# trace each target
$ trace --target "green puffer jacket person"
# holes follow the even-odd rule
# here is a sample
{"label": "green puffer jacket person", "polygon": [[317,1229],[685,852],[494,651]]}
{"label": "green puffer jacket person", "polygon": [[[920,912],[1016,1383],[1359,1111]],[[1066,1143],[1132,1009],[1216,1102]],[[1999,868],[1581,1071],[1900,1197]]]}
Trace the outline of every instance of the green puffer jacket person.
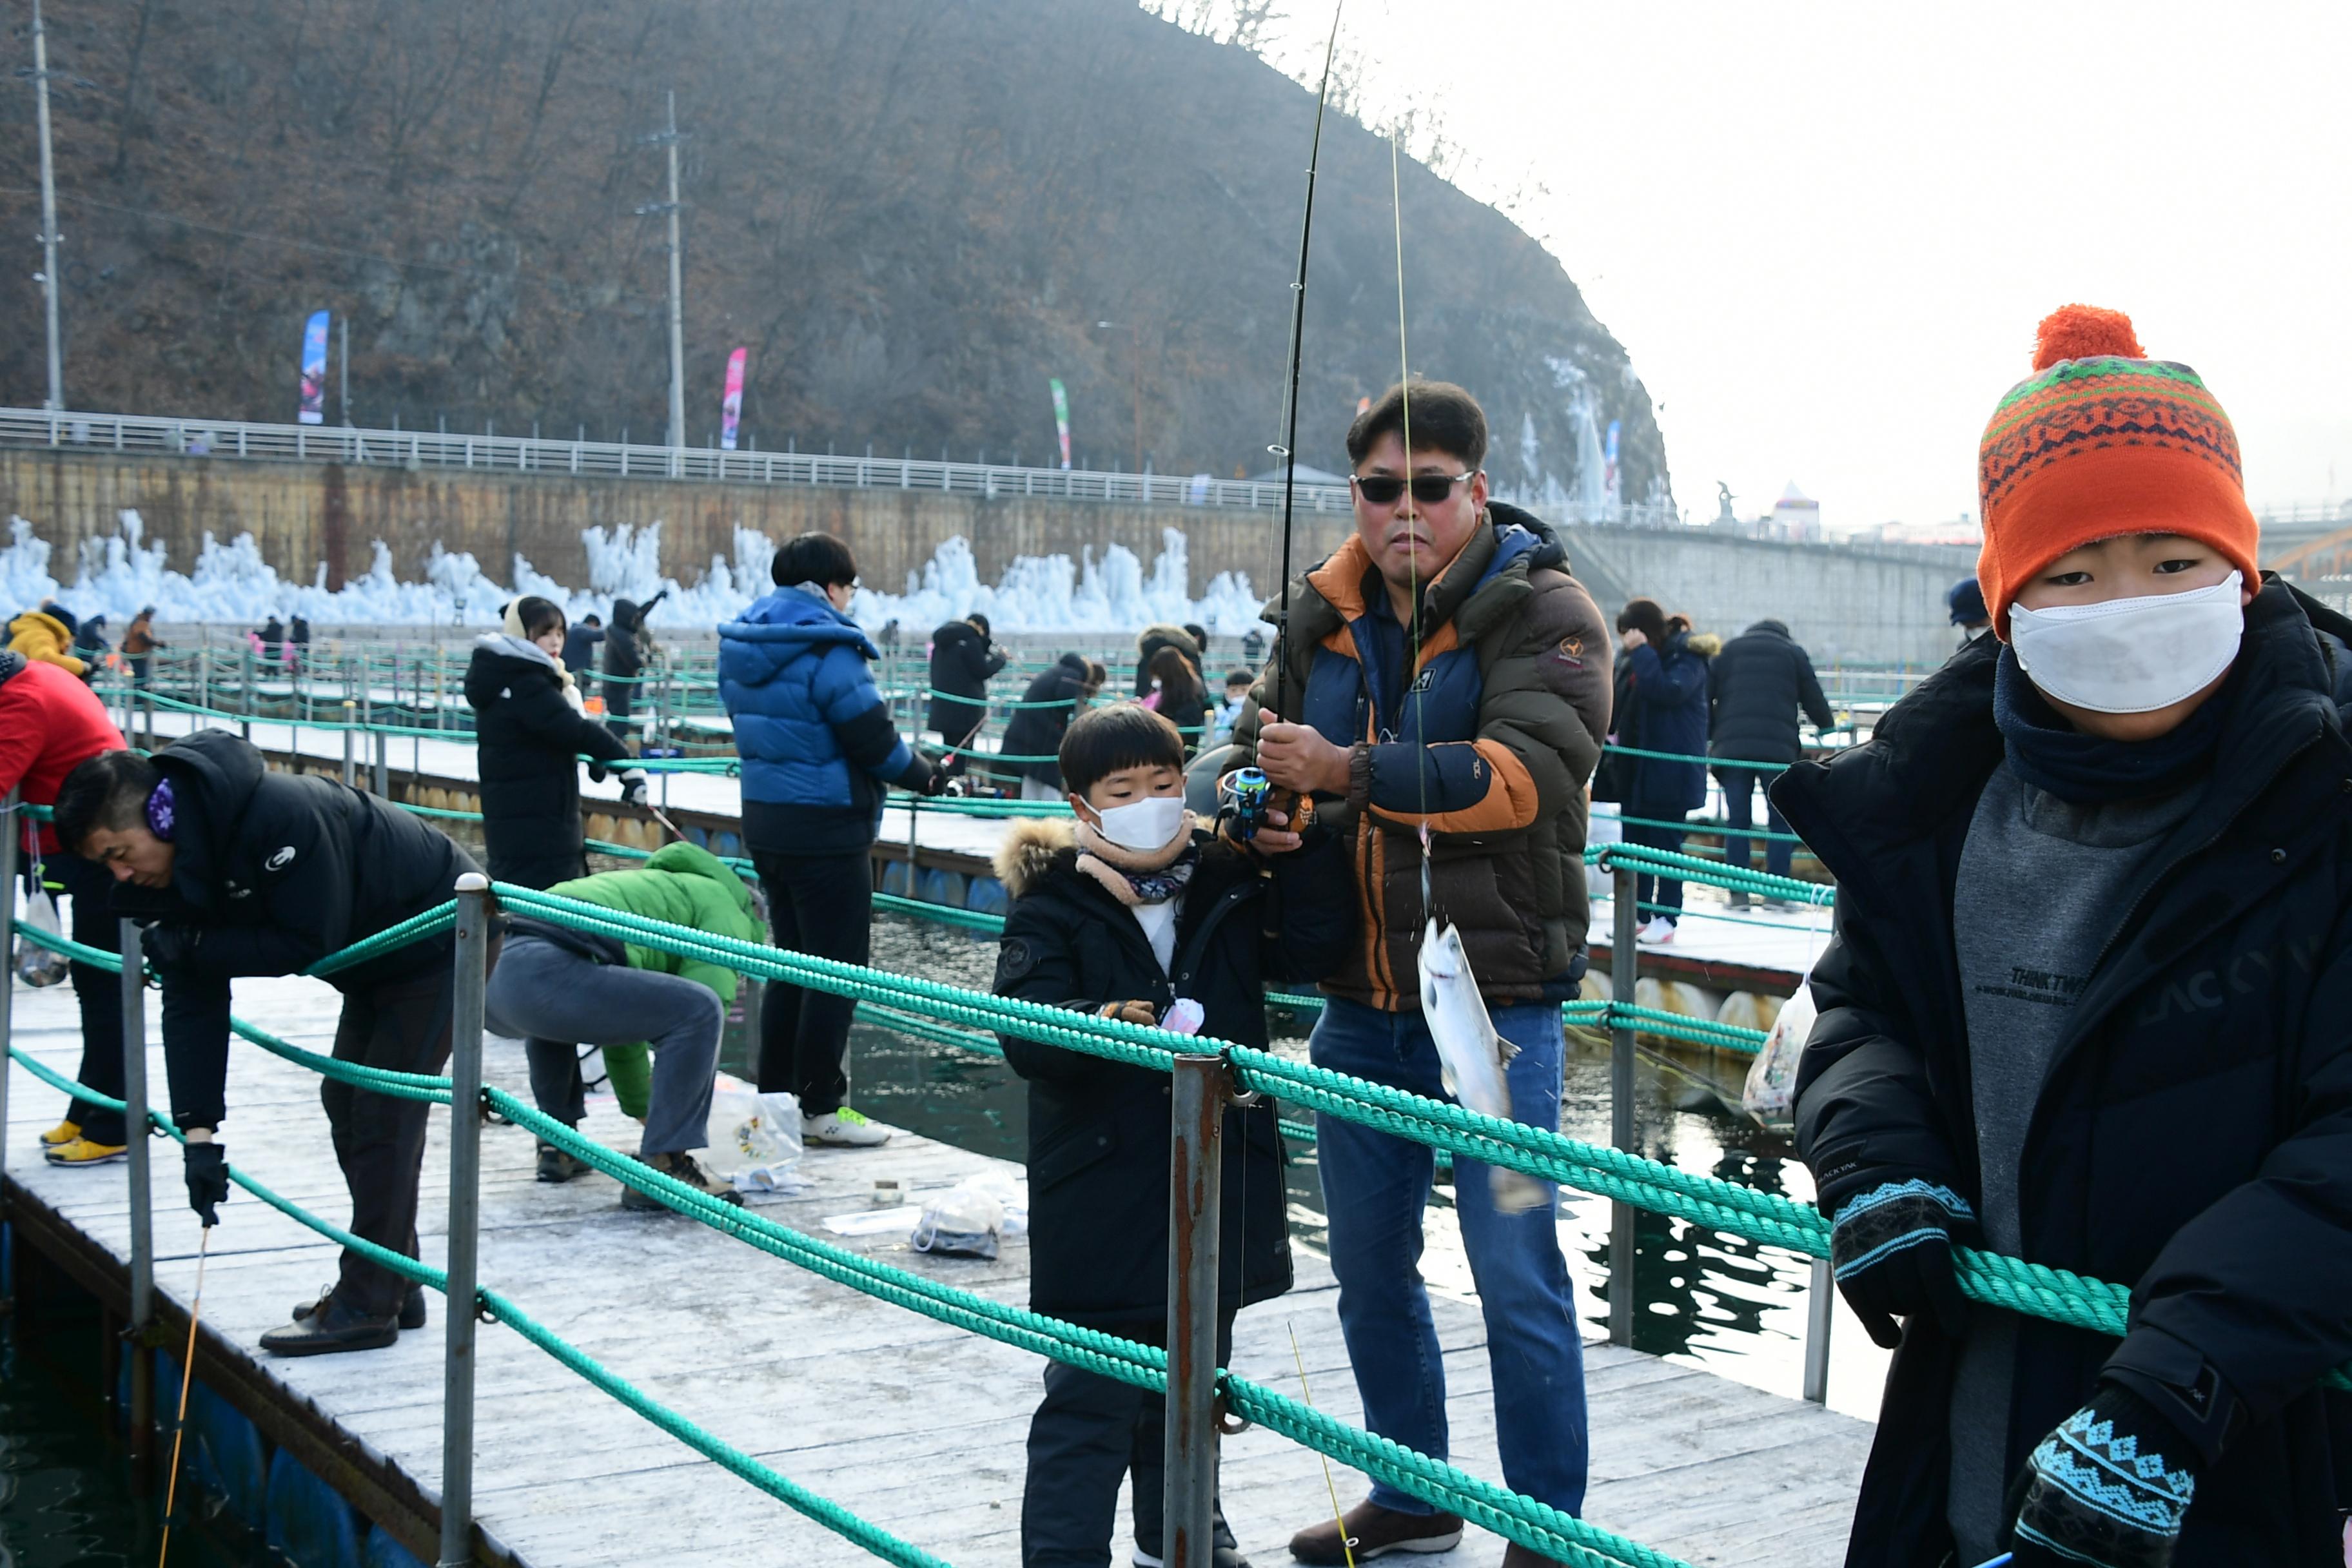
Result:
{"label": "green puffer jacket person", "polygon": [[[603,873],[559,883],[547,890],[552,894],[711,934],[764,944],[767,934],[749,887],[732,868],[702,847],[681,840],[656,850],[643,868]],[[653,947],[626,943],[627,963],[633,968],[673,974],[702,984],[730,1006],[737,995],[738,975],[733,970]],[[650,1071],[646,1046],[605,1047],[604,1054],[609,1083],[625,1113],[642,1121],[650,1100]]]}

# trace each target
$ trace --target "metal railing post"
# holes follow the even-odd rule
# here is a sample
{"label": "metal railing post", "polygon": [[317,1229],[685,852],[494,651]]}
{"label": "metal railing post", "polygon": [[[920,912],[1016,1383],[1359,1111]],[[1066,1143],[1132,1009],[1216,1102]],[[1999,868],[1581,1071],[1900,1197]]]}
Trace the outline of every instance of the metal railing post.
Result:
{"label": "metal railing post", "polygon": [[1225,1064],[1217,1055],[1186,1054],[1175,1058],[1171,1093],[1171,1145],[1167,1391],[1164,1426],[1164,1516],[1166,1537],[1162,1556],[1169,1568],[1210,1568],[1214,1549],[1213,1521],[1218,1456],[1214,1405],[1218,1339],[1223,1141],[1226,1090]]}
{"label": "metal railing post", "polygon": [[389,736],[383,729],[373,731],[374,743],[373,772],[373,789],[378,798],[390,799],[388,751]]}
{"label": "metal railing post", "polygon": [[127,917],[119,921],[119,950],[123,960],[119,982],[121,1016],[129,1210],[130,1287],[126,1342],[131,1349],[129,1420],[131,1454],[135,1470],[143,1477],[151,1458],[154,1412],[153,1356],[142,1339],[152,1319],[153,1254],[142,949],[139,926]]}
{"label": "metal railing post", "polygon": [[439,1568],[464,1568],[472,1563],[471,1495],[474,1450],[481,1068],[484,1004],[491,918],[486,877],[467,872],[456,884],[457,902],[452,1051],[449,1070],[452,1083],[443,1468]]}
{"label": "metal railing post", "polygon": [[[1634,1317],[1635,1208],[1622,1200],[1612,1200],[1609,1291],[1610,1342],[1622,1346],[1631,1346]],[[1614,866],[1612,940],[1611,971],[1612,1000],[1623,1006],[1634,1005],[1638,977],[1638,870],[1622,862]],[[1629,1152],[1634,1150],[1634,1037],[1629,1022],[1619,1022],[1611,1029],[1611,1064],[1612,1147]]]}
{"label": "metal railing post", "polygon": [[1831,1262],[1825,1258],[1815,1258],[1811,1261],[1802,1394],[1805,1400],[1820,1405],[1826,1405],[1835,1289]]}
{"label": "metal railing post", "polygon": [[357,778],[355,749],[356,740],[356,703],[347,698],[343,703],[342,757],[342,782],[347,785],[356,787]]}
{"label": "metal railing post", "polygon": [[0,1173],[5,1170],[8,1089],[12,1068],[7,1054],[12,1039],[16,940],[16,874],[18,853],[25,820],[19,814],[19,792],[12,787],[0,803]]}

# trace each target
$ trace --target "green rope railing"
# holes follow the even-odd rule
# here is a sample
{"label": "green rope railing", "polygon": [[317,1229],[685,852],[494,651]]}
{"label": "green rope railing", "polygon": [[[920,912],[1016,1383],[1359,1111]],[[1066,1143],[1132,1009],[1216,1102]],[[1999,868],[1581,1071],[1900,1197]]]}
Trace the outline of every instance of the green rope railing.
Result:
{"label": "green rope railing", "polygon": [[1722,862],[1624,843],[1589,845],[1587,852],[1602,869],[1611,870],[1622,864],[1643,873],[1704,882],[1735,891],[1745,891],[1809,904],[1833,905],[1836,890],[1833,885],[1816,883],[1727,865]]}

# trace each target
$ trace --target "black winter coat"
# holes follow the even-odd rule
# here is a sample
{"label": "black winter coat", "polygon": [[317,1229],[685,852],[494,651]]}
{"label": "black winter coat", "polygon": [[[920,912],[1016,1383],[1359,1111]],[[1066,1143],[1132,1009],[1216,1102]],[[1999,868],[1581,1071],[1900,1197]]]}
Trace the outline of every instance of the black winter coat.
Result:
{"label": "black winter coat", "polygon": [[[2089,1399],[2104,1367],[2131,1368],[2185,1387],[2210,1371],[2244,1424],[2199,1480],[2174,1568],[2340,1568],[2342,1509],[2352,1502],[2352,1395],[2319,1388],[2322,1374],[2352,1360],[2352,758],[2333,692],[2332,653],[2293,591],[2272,579],[2249,608],[2236,696],[2201,799],[2147,867],[2072,1013],[2021,1152],[2024,1257],[2133,1289],[2125,1341],[2026,1318],[2019,1340],[2006,1467],[2014,1475],[2040,1439]],[[1918,1173],[1979,1197],[1971,1078],[1952,921],[1958,865],[1979,796],[2004,751],[1990,713],[1996,641],[1968,646],[1886,715],[1871,742],[1828,763],[1798,763],[1773,787],[1774,802],[1838,879],[1835,936],[1811,977],[1820,1016],[1801,1061],[1795,1106],[1799,1148],[1816,1176],[1824,1214],[1893,1172]],[[1854,1568],[1935,1568],[1953,1548],[1946,1517],[1950,1391],[1958,1345],[1927,1317],[1913,1317],[1891,1371],[1846,1561]],[[2352,626],[2314,604],[2310,613],[2339,638]]]}
{"label": "black winter coat", "polygon": [[928,728],[950,742],[959,743],[977,729],[985,713],[988,681],[1007,663],[1005,654],[992,650],[986,637],[967,621],[951,621],[936,629],[932,637],[929,678],[932,692],[928,713]]}
{"label": "black winter coat", "polygon": [[1087,660],[1076,654],[1067,654],[1034,679],[1023,692],[1024,704],[1059,703],[1056,707],[1024,707],[1014,710],[1003,734],[1003,755],[1017,757],[1034,756],[1045,758],[1045,762],[1005,763],[1002,771],[1059,790],[1062,780],[1056,758],[1059,745],[1086,688]]}
{"label": "black winter coat", "polygon": [[[1621,657],[1618,665],[1625,687],[1612,718],[1620,745],[1679,757],[1704,757],[1707,743],[1708,662],[1691,647],[1689,633],[1674,633],[1664,648],[1646,645]],[[1619,795],[1627,815],[1676,818],[1706,803],[1706,770],[1703,762],[1627,756]]]}
{"label": "black winter coat", "polygon": [[562,660],[566,669],[576,676],[593,669],[597,661],[597,647],[604,641],[606,634],[603,627],[582,625],[568,627]]}
{"label": "black winter coat", "polygon": [[[998,868],[1014,897],[1001,942],[996,993],[1092,1013],[1106,1002],[1143,998],[1161,1008],[1181,994],[1202,1004],[1203,1036],[1261,1047],[1267,1042],[1263,986],[1266,978],[1310,982],[1340,967],[1354,942],[1354,903],[1341,841],[1333,837],[1276,860],[1271,885],[1255,857],[1221,846],[1206,847],[1178,919],[1173,972],[1163,972],[1134,916],[1099,883],[1079,869],[1067,823],[1022,822],[999,851]],[[1001,1037],[1010,1065],[1030,1083],[1031,1308],[1093,1327],[1128,1328],[1165,1322],[1171,1110],[1169,1075],[1006,1035]],[[1272,1101],[1226,1112],[1220,1307],[1226,1311],[1286,1292],[1294,1278],[1286,1226],[1286,1157]],[[1265,937],[1269,889],[1282,900],[1278,940]]]}
{"label": "black winter coat", "polygon": [[[294,974],[346,947],[450,900],[457,877],[480,868],[458,844],[413,814],[326,776],[270,773],[258,750],[225,731],[198,731],[154,755],[154,763],[174,788],[176,858],[169,889],[118,886],[114,902],[124,914],[195,929],[191,957],[163,972],[163,1032],[175,1121],[181,1127],[217,1125],[223,1114],[231,977]],[[329,983],[348,995],[452,964],[452,936],[446,931],[330,975]]]}
{"label": "black winter coat", "polygon": [[628,759],[627,746],[606,727],[580,715],[565,699],[552,660],[527,643],[530,657],[478,643],[466,676],[465,697],[475,711],[485,837],[492,878],[540,889],[586,873],[580,806],[578,755],[584,754],[610,763]]}
{"label": "black winter coat", "polygon": [[1794,763],[1801,755],[1798,718],[1800,710],[1818,728],[1829,728],[1833,719],[1809,657],[1778,620],[1760,621],[1726,645],[1713,661],[1710,668],[1708,750],[1711,756],[1748,761]]}

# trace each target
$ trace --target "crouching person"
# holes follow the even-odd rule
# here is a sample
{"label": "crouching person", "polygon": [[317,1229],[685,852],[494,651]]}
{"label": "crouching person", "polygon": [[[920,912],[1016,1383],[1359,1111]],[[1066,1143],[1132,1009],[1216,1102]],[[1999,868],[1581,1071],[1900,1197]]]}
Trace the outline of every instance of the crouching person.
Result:
{"label": "crouching person", "polygon": [[[1772,796],[1839,882],[1835,936],[1810,982],[1820,1010],[1796,1089],[1798,1146],[1814,1173],[1840,1288],[1876,1342],[1896,1348],[1846,1561],[1859,1568],[1974,1565],[2012,1548],[2018,1568],[2341,1564],[2352,1403],[2322,1381],[2352,1354],[2352,759],[2335,692],[2352,626],[2257,570],[2257,524],[2243,500],[2234,432],[2193,371],[2146,357],[2124,317],[2072,306],[2043,321],[2034,375],[2005,396],[1981,442],[1982,590],[1994,636],[1972,642],[1887,714],[1866,746],[1785,773]],[[1953,1274],[1956,1240],[2132,1288],[2122,1341],[1963,1299]],[[2109,437],[2120,408],[2140,436]]]}
{"label": "crouching person", "polygon": [[[508,943],[484,997],[486,1022],[496,1033],[525,1040],[534,1099],[542,1113],[575,1128],[585,1115],[575,1047],[583,1043],[622,1049],[650,1041],[654,1058],[637,1158],[662,1173],[733,1203],[740,1197],[704,1172],[688,1152],[706,1143],[715,1065],[728,1007],[736,996],[738,974],[716,964],[529,916],[510,916]],[[765,938],[750,891],[734,870],[699,847],[680,841],[656,852],[643,868],[603,873],[556,884],[550,893],[702,932],[757,943]],[[541,1181],[567,1182],[585,1167],[568,1152],[541,1142],[538,1173]],[[659,1199],[625,1186],[620,1203],[628,1209],[661,1209]]]}
{"label": "crouching person", "polygon": [[[130,751],[107,751],[75,768],[57,798],[55,826],[64,847],[114,876],[117,911],[151,920],[143,937],[144,958],[161,980],[163,1037],[174,1122],[187,1137],[184,1157],[191,1205],[209,1226],[229,1191],[222,1143],[232,978],[298,974],[329,955],[449,901],[458,878],[478,868],[457,843],[396,806],[324,776],[268,773],[260,752],[225,731],[201,731],[148,759]],[[407,1074],[438,1074],[452,1049],[454,938],[446,928],[374,955],[329,977],[344,999],[331,1053],[337,1059]],[[390,1251],[415,1258],[418,1186],[429,1106],[324,1079],[320,1091],[352,1204],[351,1232]],[[422,1288],[349,1249],[333,1286],[259,1342],[274,1354],[304,1355],[382,1348],[425,1321]]]}
{"label": "crouching person", "polygon": [[[1151,1025],[1180,997],[1200,1004],[1204,1037],[1265,1046],[1264,979],[1316,980],[1345,962],[1354,935],[1351,888],[1337,839],[1301,843],[1279,820],[1259,834],[1255,852],[1216,840],[1183,808],[1184,741],[1165,717],[1134,705],[1087,710],[1071,723],[1057,754],[1077,821],[1020,823],[1000,849],[996,867],[1013,898],[999,952],[997,994]],[[1034,1310],[1156,1345],[1165,1341],[1171,1110],[1167,1075],[1006,1035],[1007,1060],[1030,1083],[1031,1306]],[[1030,1432],[1022,1526],[1024,1568],[1097,1568],[1107,1563],[1122,1477],[1134,1475],[1136,1562],[1161,1558],[1161,1396],[1052,1362]],[[1226,1111],[1221,1252],[1219,1360],[1228,1357],[1234,1312],[1288,1289],[1292,1279],[1281,1139],[1271,1102]],[[1215,1563],[1223,1568],[1243,1563],[1219,1511]]]}

